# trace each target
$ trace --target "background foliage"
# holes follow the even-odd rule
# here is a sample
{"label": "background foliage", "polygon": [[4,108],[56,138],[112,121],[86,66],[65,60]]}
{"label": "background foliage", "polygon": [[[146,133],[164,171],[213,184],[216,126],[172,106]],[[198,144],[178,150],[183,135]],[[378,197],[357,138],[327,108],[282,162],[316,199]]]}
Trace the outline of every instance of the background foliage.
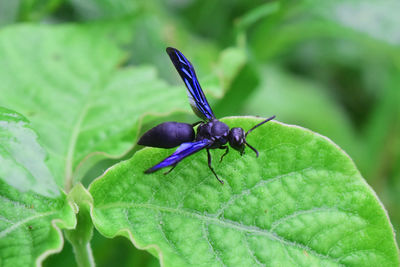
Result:
{"label": "background foliage", "polygon": [[[0,106],[12,109],[26,116],[41,138],[41,145],[52,155],[46,163],[55,178],[57,185],[69,189],[77,180],[87,185],[107,168],[117,162],[119,157],[131,149],[136,136],[159,121],[174,119],[193,121],[182,86],[165,53],[165,46],[176,47],[183,51],[196,66],[197,73],[218,117],[249,114],[267,117],[276,114],[279,121],[300,125],[329,137],[351,156],[363,176],[376,192],[387,209],[395,230],[400,230],[400,19],[400,3],[394,0],[288,1],[233,1],[195,0],[188,1],[62,0],[28,0],[14,1],[0,0]],[[105,266],[118,261],[120,266],[141,265],[155,266],[159,263],[148,253],[134,249],[124,238],[106,239],[95,231],[91,242],[97,266]],[[62,252],[46,258],[45,265],[74,266],[72,248],[66,241]],[[117,130],[108,124],[121,111],[132,119],[117,122]],[[145,87],[148,94],[138,95],[131,87]],[[123,103],[132,98],[141,99],[135,103]],[[43,106],[39,112],[33,108],[38,102]],[[123,141],[116,146],[113,138]],[[80,121],[78,130],[75,124],[77,117]],[[72,217],[66,228],[74,224]],[[97,150],[108,154],[93,154]],[[121,93],[114,88],[125,88]],[[92,147],[85,151],[87,142]],[[135,152],[135,147],[125,158]],[[54,205],[61,203],[61,197]]]}

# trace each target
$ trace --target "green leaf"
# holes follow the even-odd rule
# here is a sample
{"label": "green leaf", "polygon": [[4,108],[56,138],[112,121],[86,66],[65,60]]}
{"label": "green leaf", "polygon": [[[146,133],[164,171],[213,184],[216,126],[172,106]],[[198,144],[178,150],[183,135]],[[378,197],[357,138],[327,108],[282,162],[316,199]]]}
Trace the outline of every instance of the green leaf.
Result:
{"label": "green leaf", "polygon": [[55,27],[26,25],[7,28],[0,32],[0,80],[1,104],[27,114],[33,125],[38,131],[44,146],[50,154],[49,165],[56,177],[57,185],[65,184],[67,189],[71,188],[74,170],[80,161],[89,154],[98,151],[114,156],[120,156],[132,147],[137,133],[137,129],[145,114],[163,114],[176,110],[189,110],[185,93],[179,88],[170,86],[158,79],[153,68],[147,67],[131,67],[119,68],[125,53],[118,47],[121,34],[130,24],[111,24],[99,23],[81,26],[69,25]]}
{"label": "green leaf", "polygon": [[[256,158],[253,152],[247,148],[244,157],[233,151],[225,157],[223,163],[217,164],[222,151],[213,151],[213,166],[226,185],[219,184],[208,168],[204,150],[184,160],[168,175],[163,175],[162,171],[146,176],[143,171],[161,160],[173,151],[153,148],[142,149],[129,160],[116,165],[92,184],[89,190],[94,200],[92,219],[97,229],[108,238],[118,235],[126,236],[139,248],[146,249],[159,257],[164,266],[219,266],[223,265],[234,266],[268,265],[277,266],[336,266],[341,265],[364,266],[399,266],[398,250],[392,228],[385,211],[377,197],[358,172],[351,159],[338,147],[326,138],[303,128],[270,122],[251,133],[246,140],[260,152],[260,157]],[[249,117],[223,119],[231,127],[250,128],[262,119]]]}
{"label": "green leaf", "polygon": [[214,98],[221,99],[226,92],[232,90],[232,84],[236,78],[240,77],[240,73],[243,68],[247,62],[247,58],[244,49],[236,47],[229,47],[221,52],[217,62],[210,73],[204,77],[201,81],[201,83],[207,93],[207,98],[211,98],[211,100]]}
{"label": "green leaf", "polygon": [[63,242],[60,228],[73,228],[76,222],[73,210],[64,193],[59,190],[51,173],[48,168],[44,150],[38,141],[36,133],[31,129],[27,120],[19,114],[7,109],[0,108],[0,220],[0,266],[32,266],[39,265],[47,255],[61,250]]}
{"label": "green leaf", "polygon": [[49,197],[55,197],[60,196],[60,191],[46,163],[47,154],[38,141],[37,135],[30,126],[28,121],[24,117],[19,114],[4,108],[0,108],[0,165],[2,166],[0,170],[0,177],[7,183],[23,192],[30,190],[38,194]]}

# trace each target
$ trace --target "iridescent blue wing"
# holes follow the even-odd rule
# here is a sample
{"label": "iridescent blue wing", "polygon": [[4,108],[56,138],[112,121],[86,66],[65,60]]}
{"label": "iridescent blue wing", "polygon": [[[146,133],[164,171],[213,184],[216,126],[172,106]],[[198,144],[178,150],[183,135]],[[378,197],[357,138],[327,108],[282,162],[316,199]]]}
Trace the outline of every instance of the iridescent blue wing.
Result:
{"label": "iridescent blue wing", "polygon": [[168,54],[176,69],[181,77],[187,88],[189,98],[191,106],[196,115],[205,120],[211,120],[215,118],[215,116],[203,92],[196,76],[195,70],[190,62],[185,57],[181,52],[174,48],[168,47],[166,50]]}
{"label": "iridescent blue wing", "polygon": [[212,141],[207,139],[202,139],[204,140],[194,142],[190,142],[184,143],[179,146],[175,152],[156,165],[152,167],[145,171],[145,173],[152,173],[162,168],[175,165],[185,158],[207,147],[212,144]]}

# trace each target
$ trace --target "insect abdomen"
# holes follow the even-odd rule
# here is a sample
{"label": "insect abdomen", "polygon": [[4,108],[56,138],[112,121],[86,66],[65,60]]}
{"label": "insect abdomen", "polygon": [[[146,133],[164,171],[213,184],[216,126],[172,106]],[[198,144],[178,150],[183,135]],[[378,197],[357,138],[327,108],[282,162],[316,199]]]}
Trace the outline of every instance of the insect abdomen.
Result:
{"label": "insect abdomen", "polygon": [[164,148],[172,148],[186,142],[192,142],[195,138],[195,133],[193,128],[191,124],[174,122],[164,122],[149,130],[139,139],[138,144],[140,145],[153,147]]}

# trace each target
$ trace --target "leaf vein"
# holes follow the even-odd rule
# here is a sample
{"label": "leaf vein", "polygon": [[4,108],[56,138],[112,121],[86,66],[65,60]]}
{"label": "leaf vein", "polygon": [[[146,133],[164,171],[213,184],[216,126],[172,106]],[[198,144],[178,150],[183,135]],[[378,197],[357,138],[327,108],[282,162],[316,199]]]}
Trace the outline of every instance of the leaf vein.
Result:
{"label": "leaf vein", "polygon": [[281,179],[285,177],[305,171],[309,169],[312,169],[314,167],[308,167],[303,169],[294,171],[267,179],[268,180],[261,180],[249,188],[243,190],[239,193],[234,195],[226,202],[221,207],[216,213],[216,217],[217,217],[221,216],[224,211],[229,207],[238,199],[246,195],[247,195],[253,190],[257,188],[268,184]]}
{"label": "leaf vein", "polygon": [[203,235],[207,242],[209,246],[211,251],[214,255],[217,261],[221,263],[223,265],[221,266],[226,266],[222,260],[218,255],[219,254],[217,250],[214,247],[213,243],[210,239],[210,235],[209,233],[208,226],[204,221],[202,224],[202,229]]}
{"label": "leaf vein", "polygon": [[333,258],[328,255],[324,255],[318,252],[311,248],[304,245],[287,239],[277,234],[266,229],[263,229],[256,226],[250,226],[241,224],[241,223],[223,218],[218,218],[204,214],[202,214],[192,210],[179,210],[175,208],[168,207],[158,206],[152,204],[144,203],[124,203],[117,202],[105,205],[96,207],[98,209],[111,209],[115,208],[119,209],[124,208],[145,208],[153,210],[171,213],[179,214],[179,215],[204,221],[225,227],[238,230],[244,232],[252,233],[252,234],[264,236],[277,241],[288,246],[295,247],[302,250],[306,249],[308,251],[312,254],[318,257],[331,259],[332,261],[337,262],[337,258]]}
{"label": "leaf vein", "polygon": [[253,252],[251,249],[250,245],[247,238],[249,237],[246,235],[244,235],[244,238],[245,242],[244,242],[248,251],[250,255],[256,263],[260,266],[266,266],[266,264],[261,263],[259,259],[257,257]]}

